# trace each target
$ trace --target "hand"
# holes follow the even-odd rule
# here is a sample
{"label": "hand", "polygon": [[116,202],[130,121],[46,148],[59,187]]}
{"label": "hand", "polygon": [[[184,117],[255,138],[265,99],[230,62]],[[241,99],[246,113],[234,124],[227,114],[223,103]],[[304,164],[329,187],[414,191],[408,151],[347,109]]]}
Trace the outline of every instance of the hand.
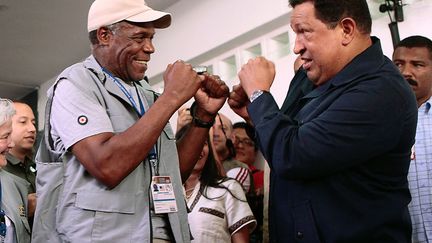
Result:
{"label": "hand", "polygon": [[226,99],[229,94],[229,89],[227,85],[216,75],[205,75],[205,80],[203,81],[200,89],[198,89],[194,97],[197,104],[197,116],[205,121],[209,121],[214,118],[216,114],[224,104]]}
{"label": "hand", "polygon": [[206,75],[206,79],[203,82],[201,86],[204,92],[205,92],[209,95],[208,96],[213,98],[228,97],[229,95],[229,89],[227,85],[223,85],[226,84],[221,80],[219,76],[215,75]]}
{"label": "hand", "polygon": [[30,217],[34,216],[36,205],[36,193],[31,193],[29,194],[28,195],[28,216]]}
{"label": "hand", "polygon": [[195,94],[200,87],[202,82],[206,78],[202,75],[198,75],[193,69],[191,65],[180,60],[172,64],[169,64],[163,76],[165,88],[164,89],[163,95],[168,95],[170,100],[174,102],[179,107],[195,95]]}
{"label": "hand", "polygon": [[177,131],[181,130],[179,129],[181,128],[190,123],[191,123],[192,119],[191,112],[190,114],[190,109],[185,107],[183,107],[178,110],[177,127]]}
{"label": "hand", "polygon": [[274,63],[268,60],[263,57],[257,57],[253,59],[250,59],[247,64],[243,65],[238,75],[240,80],[240,84],[243,88],[247,95],[249,98],[253,92],[257,90],[269,91],[275,77],[275,67]]}
{"label": "hand", "polygon": [[241,86],[242,85],[234,85],[229,97],[228,102],[228,103],[231,109],[237,114],[247,121],[249,121],[250,120],[249,115],[247,111],[247,106],[250,102],[248,97],[247,95]]}

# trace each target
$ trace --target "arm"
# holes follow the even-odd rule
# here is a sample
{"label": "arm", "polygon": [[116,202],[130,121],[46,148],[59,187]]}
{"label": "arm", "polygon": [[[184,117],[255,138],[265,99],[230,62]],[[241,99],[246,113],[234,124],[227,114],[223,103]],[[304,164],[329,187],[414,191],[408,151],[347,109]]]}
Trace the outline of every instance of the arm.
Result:
{"label": "arm", "polygon": [[231,242],[234,243],[249,243],[249,239],[250,237],[248,227],[243,227],[231,236]]}
{"label": "arm", "polygon": [[33,217],[34,215],[35,210],[36,206],[36,193],[32,193],[28,194],[28,217]]}
{"label": "arm", "polygon": [[165,87],[164,92],[143,116],[132,126],[121,133],[117,134],[110,132],[99,133],[85,138],[75,143],[72,147],[72,151],[88,172],[98,180],[110,188],[114,188],[132,171],[145,159],[148,153],[157,140],[167,122],[172,115],[180,106],[194,95],[201,84],[203,77],[198,76],[193,70],[191,66],[179,61],[168,66],[164,75]]}
{"label": "arm", "polygon": [[[410,97],[403,97],[397,82],[398,78],[390,75],[374,76],[352,83],[348,86],[333,88],[331,92],[325,90],[305,105],[295,118],[282,113],[270,93],[265,93],[248,106],[248,113],[255,126],[261,151],[275,173],[279,174],[291,179],[314,178],[336,172],[378,156],[393,148],[400,138],[402,128],[402,111],[408,109],[406,100]],[[239,73],[240,82],[243,89],[248,96],[256,89],[267,90],[272,84],[274,71],[270,62],[262,58],[256,58],[248,62]]]}
{"label": "arm", "polygon": [[[225,83],[216,76],[211,75],[206,77],[205,84],[199,89],[195,95],[195,100],[197,105],[195,115],[196,117],[205,122],[213,121],[218,111],[223,105],[229,92],[229,90]],[[188,178],[200,155],[205,141],[209,135],[209,128],[198,127],[193,122],[184,136],[177,142],[177,145],[180,163],[180,169],[183,182]]]}
{"label": "arm", "polygon": [[231,193],[226,193],[225,200],[225,208],[227,221],[229,229],[231,236],[232,242],[249,242],[249,233],[256,227],[257,223],[255,219],[248,203],[244,192],[240,184],[236,181],[228,181],[229,185],[225,184]]}
{"label": "arm", "polygon": [[402,97],[398,97],[384,89],[378,93],[365,82],[351,89],[345,91],[335,100],[329,104],[325,104],[326,101],[319,100],[316,105],[309,103],[307,108],[311,113],[317,111],[317,115],[301,124],[284,114],[280,113],[276,103],[270,93],[265,94],[248,107],[250,113],[255,124],[261,150],[275,173],[281,174],[287,178],[296,179],[312,178],[330,174],[358,164],[375,157],[393,148],[398,141],[402,130],[402,123],[399,109],[404,106]]}

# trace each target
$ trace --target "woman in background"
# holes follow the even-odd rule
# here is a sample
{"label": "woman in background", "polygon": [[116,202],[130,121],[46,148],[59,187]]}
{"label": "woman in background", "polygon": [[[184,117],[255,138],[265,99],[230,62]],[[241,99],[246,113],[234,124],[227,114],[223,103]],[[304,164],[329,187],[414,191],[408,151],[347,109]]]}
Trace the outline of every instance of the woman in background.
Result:
{"label": "woman in background", "polygon": [[0,98],[0,183],[0,198],[1,204],[0,211],[0,243],[30,243],[30,229],[27,218],[27,199],[29,183],[23,179],[1,169],[2,167],[6,166],[7,162],[5,157],[7,153],[14,145],[11,139],[10,135],[12,131],[12,122],[11,118],[15,114],[15,110],[13,104],[10,100]]}
{"label": "woman in background", "polygon": [[[249,242],[249,235],[256,226],[256,221],[246,199],[245,195],[241,186],[236,180],[222,176],[219,171],[214,158],[212,149],[208,140],[204,146],[200,157],[191,174],[184,184],[187,205],[190,210],[188,217],[190,227],[193,238],[192,242],[232,242],[234,243]],[[181,138],[187,126],[185,126],[177,132],[177,139]]]}

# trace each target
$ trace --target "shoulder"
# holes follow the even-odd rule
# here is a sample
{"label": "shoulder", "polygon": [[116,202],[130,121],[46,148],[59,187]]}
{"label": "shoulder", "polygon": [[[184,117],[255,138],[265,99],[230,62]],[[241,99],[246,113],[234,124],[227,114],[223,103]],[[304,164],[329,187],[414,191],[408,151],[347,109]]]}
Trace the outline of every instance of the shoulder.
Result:
{"label": "shoulder", "polygon": [[6,187],[5,186],[3,183],[13,184],[17,185],[18,186],[22,186],[26,187],[30,185],[31,184],[24,179],[9,172],[3,169],[0,169],[0,174],[2,179],[2,187]]}
{"label": "shoulder", "polygon": [[226,178],[221,184],[229,190],[235,196],[243,199],[245,197],[242,185],[236,180],[232,178]]}
{"label": "shoulder", "polygon": [[[27,195],[29,192],[30,183],[26,181],[26,180],[15,175],[2,169],[0,169],[1,186],[1,190],[6,194],[11,194],[16,195],[20,194],[23,195]],[[5,200],[6,196],[2,199]]]}
{"label": "shoulder", "polygon": [[60,83],[65,83],[61,80],[69,80],[71,84],[81,89],[86,90],[92,86],[96,87],[95,82],[89,82],[89,80],[99,80],[101,84],[105,79],[105,75],[102,73],[101,68],[92,55],[82,62],[74,64],[63,70],[57,78],[56,83],[62,82]]}
{"label": "shoulder", "polygon": [[227,171],[233,168],[239,167],[248,168],[248,166],[246,164],[234,159],[229,159],[224,161],[223,160],[223,164],[225,171]]}

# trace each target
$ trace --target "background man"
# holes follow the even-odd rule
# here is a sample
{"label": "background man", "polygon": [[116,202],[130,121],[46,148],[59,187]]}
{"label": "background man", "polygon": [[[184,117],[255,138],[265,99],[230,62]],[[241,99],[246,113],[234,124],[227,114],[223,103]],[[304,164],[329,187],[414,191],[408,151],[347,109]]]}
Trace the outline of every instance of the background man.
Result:
{"label": "background man", "polygon": [[[217,77],[209,75],[198,75],[190,65],[180,60],[168,65],[164,75],[164,92],[159,96],[143,78],[151,56],[155,51],[152,41],[155,35],[155,29],[168,27],[171,22],[171,14],[153,10],[142,0],[95,0],[90,8],[88,16],[88,28],[93,54],[85,60],[62,71],[49,93],[45,128],[47,141],[40,146],[37,157],[38,175],[37,182],[38,198],[32,242],[172,242],[190,242],[190,236],[182,183],[189,175],[199,157],[210,128],[214,122],[215,115],[225,101],[229,88]],[[176,142],[168,121],[175,111],[193,96],[196,101],[191,108],[192,124],[182,139]],[[150,192],[153,184],[174,188],[169,194],[162,195],[158,192]],[[58,177],[62,181],[61,191],[54,187]],[[41,163],[47,158],[59,163]],[[58,199],[49,207],[56,194]]]}
{"label": "background man", "polygon": [[35,186],[36,170],[35,164],[33,160],[33,150],[36,137],[35,116],[30,106],[19,101],[14,101],[14,105],[16,112],[12,119],[13,130],[12,131],[11,138],[15,145],[9,152],[7,155],[7,159],[8,163],[4,169],[9,172],[25,180],[30,184],[28,200],[28,208],[27,212],[29,219],[29,223],[32,224],[36,202],[36,190]]}
{"label": "background man", "polygon": [[409,206],[413,229],[413,242],[432,242],[432,174],[432,114],[430,114],[432,90],[432,41],[426,37],[420,36],[410,36],[398,43],[393,54],[393,61],[412,88],[415,94],[418,106],[418,119],[415,144],[413,150],[413,155],[409,170],[408,179],[412,200]]}
{"label": "background man", "polygon": [[408,85],[390,60],[383,55],[379,40],[370,36],[372,22],[366,0],[290,0],[293,10],[290,23],[296,35],[294,51],[303,61],[302,69],[315,87],[312,91],[297,100],[289,113],[280,109],[269,91],[275,76],[275,65],[261,56],[251,60],[239,71],[240,86],[235,87],[230,96],[229,104],[237,114],[251,120],[255,126],[260,149],[271,167],[269,213],[270,235],[271,242],[392,242],[411,242],[411,227],[407,206],[410,200],[407,179],[411,148],[414,142],[417,113],[415,99]]}

